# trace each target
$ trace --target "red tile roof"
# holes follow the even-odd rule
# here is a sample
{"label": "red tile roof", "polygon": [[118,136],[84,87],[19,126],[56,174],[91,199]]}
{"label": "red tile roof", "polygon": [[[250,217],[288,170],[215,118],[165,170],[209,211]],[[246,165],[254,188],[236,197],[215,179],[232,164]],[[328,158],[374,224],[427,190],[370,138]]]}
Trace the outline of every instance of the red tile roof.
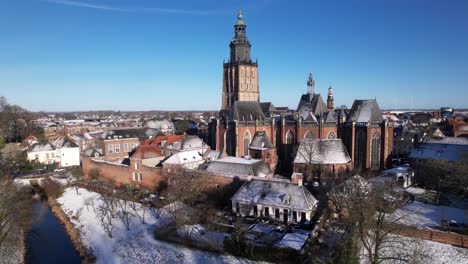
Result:
{"label": "red tile roof", "polygon": [[145,140],[144,144],[142,145],[151,145],[160,146],[161,142],[165,140],[166,142],[164,146],[163,147],[167,146],[174,143],[175,142],[180,141],[186,136],[184,135],[168,135],[166,136],[158,136],[154,138]]}
{"label": "red tile roof", "polygon": [[161,151],[157,146],[153,145],[140,145],[132,155],[131,158],[144,159],[154,158],[163,156]]}

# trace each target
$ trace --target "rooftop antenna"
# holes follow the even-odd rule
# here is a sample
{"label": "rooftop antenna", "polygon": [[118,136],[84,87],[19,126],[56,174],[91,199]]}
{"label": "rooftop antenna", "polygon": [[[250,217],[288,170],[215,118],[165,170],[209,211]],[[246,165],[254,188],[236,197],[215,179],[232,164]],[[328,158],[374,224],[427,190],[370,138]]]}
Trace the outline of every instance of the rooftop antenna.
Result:
{"label": "rooftop antenna", "polygon": [[413,96],[411,96],[411,100],[410,107],[411,111],[413,111]]}

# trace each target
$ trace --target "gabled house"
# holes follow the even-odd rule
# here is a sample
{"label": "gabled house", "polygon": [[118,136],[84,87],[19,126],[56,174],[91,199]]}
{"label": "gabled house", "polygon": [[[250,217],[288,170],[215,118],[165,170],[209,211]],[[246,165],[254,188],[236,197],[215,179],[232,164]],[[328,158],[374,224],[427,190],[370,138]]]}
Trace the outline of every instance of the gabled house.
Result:
{"label": "gabled house", "polygon": [[285,223],[296,222],[310,221],[316,211],[318,204],[318,200],[303,186],[301,181],[297,184],[292,182],[268,180],[252,179],[251,181],[247,181],[236,193],[231,199],[232,203],[232,211],[243,216],[268,217]]}

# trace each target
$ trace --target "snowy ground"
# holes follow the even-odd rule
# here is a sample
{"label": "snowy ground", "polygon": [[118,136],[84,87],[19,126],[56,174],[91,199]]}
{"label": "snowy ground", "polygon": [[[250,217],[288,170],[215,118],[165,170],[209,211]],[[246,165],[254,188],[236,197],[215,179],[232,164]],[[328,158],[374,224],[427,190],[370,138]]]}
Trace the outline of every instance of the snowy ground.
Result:
{"label": "snowy ground", "polygon": [[425,193],[426,191],[425,189],[416,187],[410,187],[406,189],[407,192],[412,194],[415,195],[420,195]]}
{"label": "snowy ground", "polygon": [[[126,231],[125,227],[122,221],[118,218],[113,219],[113,238],[109,238],[103,228],[96,213],[93,207],[97,208],[104,203],[100,195],[81,188],[79,190],[80,195],[76,194],[75,188],[67,188],[62,196],[58,200],[64,211],[75,225],[83,229],[82,240],[85,245],[93,250],[94,254],[97,258],[97,263],[136,263],[140,264],[145,263],[254,263],[251,261],[237,258],[233,256],[216,254],[183,247],[157,240],[154,239],[153,232],[163,220],[156,214],[147,213],[145,219],[147,224],[142,224],[137,217],[132,217],[130,227],[130,231]],[[94,206],[89,206],[89,201],[94,201]],[[88,207],[84,204],[88,203]]]}
{"label": "snowy ground", "polygon": [[[401,243],[399,242],[394,244],[394,246],[387,245],[387,249],[389,249],[385,255],[388,257],[394,257],[408,259],[412,260],[412,263],[450,264],[468,264],[468,249],[456,247],[441,243],[419,239],[412,238],[401,236],[393,236],[400,241],[405,241]],[[382,264],[393,264],[408,263],[406,262],[392,259],[383,261]],[[361,255],[361,264],[365,264],[368,263],[365,258]]]}
{"label": "snowy ground", "polygon": [[396,219],[401,218],[398,222],[404,225],[411,226],[424,229],[431,229],[441,224],[442,219],[449,221],[453,220],[460,224],[468,224],[468,210],[452,207],[432,205],[433,204],[427,204],[417,201],[416,201],[402,208],[396,210],[392,215]]}

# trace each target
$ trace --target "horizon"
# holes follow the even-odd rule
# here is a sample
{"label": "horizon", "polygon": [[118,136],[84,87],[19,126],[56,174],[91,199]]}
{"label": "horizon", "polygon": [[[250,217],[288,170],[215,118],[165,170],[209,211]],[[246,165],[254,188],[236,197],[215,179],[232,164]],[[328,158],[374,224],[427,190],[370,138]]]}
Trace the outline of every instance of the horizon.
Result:
{"label": "horizon", "polygon": [[[350,107],[355,99],[377,98],[381,109],[440,109],[443,105],[461,109],[468,108],[464,99],[468,97],[466,86],[468,69],[467,65],[468,19],[463,12],[468,5],[465,1],[453,1],[448,5],[440,1],[404,1],[382,2],[364,1],[313,3],[301,1],[286,5],[283,0],[269,0],[250,2],[205,0],[196,2],[156,3],[146,0],[136,1],[110,0],[105,2],[73,0],[20,0],[0,3],[0,23],[9,27],[0,27],[5,39],[0,45],[0,90],[10,103],[19,105],[33,112],[144,111],[217,111],[221,108],[222,62],[228,58],[237,10],[241,7],[252,47],[252,59],[259,58],[260,100],[272,102],[276,106],[295,108],[300,97],[307,89],[306,83],[309,72],[313,73],[317,83],[317,93],[325,94],[329,84],[334,88],[335,105],[346,105]],[[209,110],[198,110],[201,102]]]}

